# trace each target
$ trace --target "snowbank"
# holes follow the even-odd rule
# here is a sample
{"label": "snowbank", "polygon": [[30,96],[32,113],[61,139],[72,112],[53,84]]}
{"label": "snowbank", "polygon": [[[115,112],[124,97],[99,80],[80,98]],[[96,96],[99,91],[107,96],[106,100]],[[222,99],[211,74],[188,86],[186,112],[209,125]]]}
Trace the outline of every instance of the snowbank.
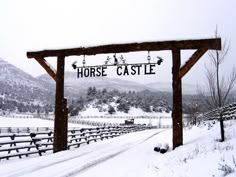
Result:
{"label": "snowbank", "polygon": [[[38,119],[39,118],[20,118],[2,117],[0,115],[0,127],[54,127],[54,121]],[[83,125],[69,123],[68,126],[71,127],[80,127]]]}
{"label": "snowbank", "polygon": [[[164,130],[156,129],[133,133],[125,135],[119,137],[82,146],[79,148],[54,154],[50,154],[40,157],[32,157],[20,159],[14,159],[7,161],[1,161],[0,170],[0,176],[6,177],[9,176],[25,176],[64,177],[74,176],[85,177],[103,177],[107,176],[118,177],[122,177],[126,176],[131,177],[143,176],[148,177],[181,177],[185,176],[190,177],[197,177],[201,176],[208,177],[218,177],[226,175],[230,177],[236,176],[236,166],[235,162],[236,158],[236,120],[225,121],[225,126],[226,142],[220,142],[217,140],[220,136],[219,124],[207,124],[204,126],[188,128],[184,129],[184,145],[172,150],[172,129]],[[163,154],[156,152],[153,149],[157,143],[168,143],[170,146],[169,152]]]}
{"label": "snowbank", "polygon": [[[164,155],[160,155],[156,161],[155,166],[158,176],[167,177],[171,176],[174,177],[186,176],[191,177],[197,177],[202,176],[206,177],[219,176],[224,176],[225,172],[219,169],[227,165],[236,172],[236,165],[233,161],[233,157],[236,161],[236,121],[225,121],[226,127],[226,137],[227,137],[225,142],[219,142],[220,134],[219,124],[213,125],[209,123],[209,126],[195,127],[184,131],[184,145]],[[168,131],[159,136],[159,141],[165,141],[168,136]],[[234,174],[236,177],[236,173],[234,173]]]}
{"label": "snowbank", "polygon": [[[87,110],[84,110],[79,113],[81,117],[82,116],[115,116],[121,116],[125,117],[130,116],[139,116],[158,117],[166,117],[170,118],[171,116],[171,111],[170,113],[162,112],[153,112],[147,113],[149,112],[144,112],[143,110],[139,108],[131,107],[128,113],[117,111],[113,114],[112,115],[107,112],[108,111],[103,112],[99,112],[99,110],[98,109],[93,107],[93,105],[89,105],[86,109]],[[108,109],[108,105],[104,105],[103,108],[107,110]]]}

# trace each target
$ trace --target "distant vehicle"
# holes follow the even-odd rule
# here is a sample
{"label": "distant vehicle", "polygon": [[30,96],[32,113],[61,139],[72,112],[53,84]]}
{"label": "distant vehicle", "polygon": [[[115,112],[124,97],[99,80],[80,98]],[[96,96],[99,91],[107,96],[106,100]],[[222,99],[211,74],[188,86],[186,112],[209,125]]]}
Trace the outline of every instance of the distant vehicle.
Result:
{"label": "distant vehicle", "polygon": [[125,125],[133,125],[134,123],[134,119],[127,119],[129,120],[125,120]]}

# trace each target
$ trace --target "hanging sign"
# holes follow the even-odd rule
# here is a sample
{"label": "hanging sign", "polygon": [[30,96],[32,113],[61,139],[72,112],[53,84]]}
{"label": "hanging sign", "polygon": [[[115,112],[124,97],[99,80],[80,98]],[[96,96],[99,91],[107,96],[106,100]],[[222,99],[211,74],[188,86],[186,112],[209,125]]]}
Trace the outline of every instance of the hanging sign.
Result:
{"label": "hanging sign", "polygon": [[140,74],[147,75],[152,75],[156,74],[155,71],[155,67],[163,62],[163,60],[161,57],[157,57],[158,59],[156,63],[152,62],[150,62],[151,58],[148,52],[148,56],[147,58],[148,62],[146,63],[139,63],[129,64],[125,62],[125,60],[122,55],[118,58],[117,59],[116,54],[112,57],[114,57],[114,61],[112,64],[111,59],[113,59],[108,56],[106,61],[104,65],[90,66],[85,66],[85,55],[83,61],[83,66],[77,66],[76,63],[78,62],[74,62],[72,65],[73,69],[77,69],[77,76],[78,78],[89,77],[102,77],[107,76],[107,68],[110,66],[116,66],[116,72],[117,76],[121,76],[140,75]]}

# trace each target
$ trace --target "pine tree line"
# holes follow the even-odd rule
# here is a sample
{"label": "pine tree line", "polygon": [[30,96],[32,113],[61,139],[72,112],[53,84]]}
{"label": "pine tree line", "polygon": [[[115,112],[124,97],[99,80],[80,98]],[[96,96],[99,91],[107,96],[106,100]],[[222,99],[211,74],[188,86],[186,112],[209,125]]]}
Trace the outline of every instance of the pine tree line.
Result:
{"label": "pine tree line", "polygon": [[[85,110],[88,105],[92,103],[94,103],[95,107],[99,109],[100,112],[106,111],[111,114],[115,113],[117,111],[128,113],[131,107],[140,108],[145,112],[164,112],[162,111],[169,112],[171,109],[171,104],[169,98],[169,96],[162,93],[152,92],[148,90],[137,92],[133,91],[125,92],[121,92],[117,90],[110,90],[110,91],[105,88],[101,90],[100,90],[95,87],[89,87],[87,90],[85,95],[80,97],[77,99],[72,99],[71,103],[69,106],[69,112],[71,116],[73,116],[78,115],[80,111]],[[103,109],[103,105],[108,105],[108,109],[104,110]],[[115,104],[116,106],[113,105]]]}

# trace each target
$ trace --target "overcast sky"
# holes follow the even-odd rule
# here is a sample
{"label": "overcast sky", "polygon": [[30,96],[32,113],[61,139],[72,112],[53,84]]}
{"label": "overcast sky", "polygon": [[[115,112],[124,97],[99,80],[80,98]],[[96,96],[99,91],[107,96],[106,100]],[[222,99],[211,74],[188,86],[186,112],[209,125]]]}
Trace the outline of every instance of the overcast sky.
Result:
{"label": "overcast sky", "polygon": [[[38,76],[45,73],[39,64],[32,59],[27,59],[26,54],[27,51],[35,51],[45,49],[55,49],[85,46],[91,46],[100,44],[123,43],[131,42],[191,39],[210,38],[214,37],[214,31],[217,25],[223,41],[226,39],[231,41],[230,46],[230,50],[227,56],[227,60],[222,68],[222,72],[228,72],[236,62],[236,19],[235,0],[129,0],[47,0],[0,0],[0,58],[4,59],[34,76]],[[151,77],[141,76],[119,77],[122,79],[127,79],[146,83],[158,81],[164,81],[171,82],[171,70],[172,64],[170,52],[151,52],[152,61],[155,61],[157,55],[163,57],[164,61],[162,65],[157,67],[156,75]],[[184,83],[199,84],[203,83],[205,71],[205,67],[208,63],[209,59],[206,54],[201,59],[187,74],[183,79]],[[146,62],[147,52],[123,54],[128,63]],[[86,57],[87,64],[102,64],[108,55],[99,55],[92,57]],[[66,70],[72,70],[71,63],[75,61],[82,62],[82,56],[69,58],[66,61]],[[182,52],[182,65],[193,51]],[[55,64],[55,58],[49,58],[52,63]]]}

